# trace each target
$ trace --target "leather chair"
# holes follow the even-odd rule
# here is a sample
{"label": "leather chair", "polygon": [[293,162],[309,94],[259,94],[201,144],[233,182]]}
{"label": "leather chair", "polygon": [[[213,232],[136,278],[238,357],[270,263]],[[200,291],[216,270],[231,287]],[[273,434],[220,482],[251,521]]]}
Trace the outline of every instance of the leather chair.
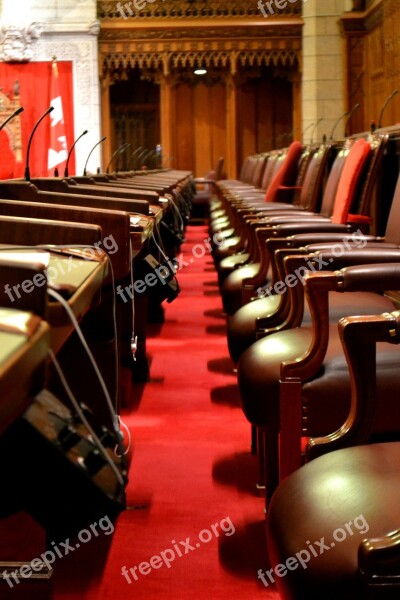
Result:
{"label": "leather chair", "polygon": [[[210,222],[210,230],[213,235],[218,232],[222,239],[233,238],[225,246],[223,252],[217,253],[216,258],[222,258],[236,250],[240,240],[236,230],[237,218],[230,205],[232,198],[248,208],[254,204],[261,204],[261,210],[276,209],[269,203],[282,202],[281,208],[284,208],[283,203],[293,199],[293,192],[297,189],[295,183],[300,160],[303,153],[305,157],[308,152],[303,152],[303,145],[296,141],[291,144],[289,148],[277,156],[272,156],[274,175],[265,191],[256,188],[259,181],[259,172],[256,164],[254,168],[255,178],[251,185],[242,185],[238,183],[233,186],[233,192],[226,188],[225,182],[221,182],[219,188],[227,198],[225,218],[219,218]],[[263,161],[262,166],[265,166],[265,157]],[[227,192],[231,192],[231,197]]]}
{"label": "leather chair", "polygon": [[[276,265],[276,259],[281,260],[290,253],[307,254],[318,251],[327,250],[337,244],[347,243],[356,249],[364,245],[367,249],[379,252],[384,248],[400,248],[400,238],[398,225],[400,213],[400,176],[394,191],[384,237],[372,236],[345,235],[341,233],[310,233],[293,235],[286,237],[267,240],[266,249],[270,256],[272,266]],[[268,330],[279,325],[283,328],[288,328],[284,325],[285,317],[284,303],[289,301],[287,294],[262,295],[266,292],[260,289],[260,295],[244,305],[228,319],[227,330],[228,347],[232,360],[237,363],[242,353]],[[336,320],[347,313],[342,311],[347,309],[347,303],[343,306],[340,295],[335,294],[330,301],[330,317]],[[302,323],[309,323],[311,318],[309,309],[306,302]],[[285,276],[278,269],[273,278],[278,280]],[[351,302],[355,306],[356,298],[352,297]]]}
{"label": "leather chair", "polygon": [[[351,408],[346,421],[339,430],[322,439],[310,440],[308,448],[309,459],[318,456],[289,477],[281,484],[272,498],[267,517],[267,540],[271,568],[270,573],[283,600],[304,600],[314,598],[353,600],[379,600],[399,598],[400,594],[400,492],[399,481],[400,459],[400,442],[392,442],[364,445],[371,434],[376,413],[382,402],[375,376],[378,344],[398,344],[400,340],[400,312],[390,314],[343,319],[339,324],[340,334],[350,370],[352,391]],[[266,585],[270,585],[271,579],[266,572],[258,573]],[[397,376],[397,395],[400,382]]]}
{"label": "leather chair", "polygon": [[[291,205],[278,204],[274,211],[272,203],[266,206],[271,209],[265,214],[272,215],[282,214],[278,207],[292,208],[290,213],[285,209],[285,216],[289,219],[294,215],[299,218],[307,215],[310,211],[314,212],[319,209],[322,192],[322,182],[327,165],[337,148],[327,145],[321,145],[318,149],[307,149],[303,154],[309,153],[307,158],[303,160],[299,170],[294,189],[299,191],[299,200]],[[259,223],[260,214],[240,212],[236,228],[241,232],[238,236],[239,242],[237,248],[239,253],[231,254],[233,247],[226,244],[233,238],[229,238],[223,246],[214,253],[214,258],[225,256],[217,265],[220,283],[232,272],[245,264],[260,263],[263,250],[262,237],[258,241],[257,230]]]}
{"label": "leather chair", "polygon": [[[333,254],[325,254],[321,257],[330,269],[337,269],[346,264],[359,262],[358,266],[347,267],[332,271],[322,270],[304,275],[304,282],[312,319],[312,323],[273,333],[251,345],[242,355],[238,364],[238,377],[242,407],[247,418],[263,435],[265,443],[260,449],[265,461],[266,500],[267,506],[277,483],[302,465],[301,437],[326,435],[340,426],[348,415],[350,404],[350,382],[337,331],[337,325],[329,320],[329,297],[332,292],[345,293],[350,297],[358,292],[358,302],[352,314],[378,313],[395,309],[389,299],[378,294],[372,297],[366,292],[382,292],[389,289],[400,289],[400,250],[385,249],[377,256],[375,251],[369,252],[363,250],[337,259]],[[396,399],[397,369],[395,357],[400,349],[396,348],[389,350],[381,348],[378,357],[378,380],[381,402],[377,415],[374,433],[386,435],[400,430],[400,408]],[[302,292],[299,285],[292,288],[293,294]],[[284,262],[289,263],[298,257],[287,257]]]}
{"label": "leather chair", "polygon": [[[348,233],[360,227],[360,223],[369,223],[369,218],[365,215],[350,215],[351,206],[360,201],[362,212],[366,212],[371,192],[375,182],[375,175],[381,160],[383,151],[387,141],[387,137],[378,136],[372,144],[362,139],[356,140],[337,160],[344,163],[342,170],[334,164],[328,181],[321,212],[324,216],[325,201],[329,204],[332,217],[326,217],[319,215],[305,215],[303,219],[300,215],[289,216],[267,217],[260,225],[258,232],[261,246],[266,239],[304,232],[321,232],[328,233],[339,232]],[[243,304],[242,288],[255,292],[258,286],[263,286],[268,280],[268,274],[270,267],[270,258],[265,250],[260,252],[260,262],[247,265],[234,271],[225,279],[221,288],[221,293],[225,312],[229,315],[234,314]],[[357,189],[363,181],[362,195]],[[368,174],[364,172],[368,166]]]}

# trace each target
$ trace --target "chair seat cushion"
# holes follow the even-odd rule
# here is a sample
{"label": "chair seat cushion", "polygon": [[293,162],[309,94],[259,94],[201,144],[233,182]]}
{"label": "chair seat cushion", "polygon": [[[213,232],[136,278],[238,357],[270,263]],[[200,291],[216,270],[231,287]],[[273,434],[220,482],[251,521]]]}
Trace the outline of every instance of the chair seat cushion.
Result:
{"label": "chair seat cushion", "polygon": [[[288,569],[282,577],[274,577],[283,600],[307,600],[313,598],[328,600],[352,600],[364,597],[357,585],[357,559],[358,547],[364,539],[384,536],[399,528],[400,487],[399,483],[400,461],[400,442],[363,446],[332,452],[309,463],[288,477],[279,487],[273,497],[268,511],[267,538],[271,568],[283,563],[300,552],[305,562],[309,553],[310,559],[292,570]],[[315,544],[323,539],[324,548]],[[315,550],[317,557],[310,550],[310,543]]]}
{"label": "chair seat cushion", "polygon": [[221,292],[224,309],[227,314],[230,315],[234,314],[242,305],[242,288],[244,279],[255,277],[258,273],[260,268],[260,263],[250,263],[252,264],[245,265],[235,270],[226,277],[221,287]]}
{"label": "chair seat cushion", "polygon": [[[247,418],[253,425],[279,431],[280,371],[282,361],[292,361],[301,356],[309,347],[312,336],[312,325],[305,325],[300,328],[288,330],[273,334],[254,343],[242,354],[238,364],[238,379],[243,410]],[[306,435],[318,436],[332,433],[342,425],[349,414],[350,404],[350,382],[348,369],[338,331],[337,322],[332,322],[329,327],[329,343],[324,362],[319,372],[310,380],[303,384],[302,403],[308,408],[307,423],[302,424],[307,428]],[[400,433],[400,404],[397,391],[400,362],[400,346],[390,346],[383,344],[377,344],[377,388],[380,395],[380,402],[376,414],[375,433]]]}
{"label": "chair seat cushion", "polygon": [[[252,344],[256,342],[256,319],[266,317],[275,313],[280,303],[280,295],[275,295],[264,298],[258,299],[243,306],[239,309],[229,318],[227,330],[228,346],[232,360],[237,363],[242,353]],[[393,303],[386,297],[371,293],[363,292],[348,294],[333,292],[330,296],[330,320],[337,322],[340,318],[354,314],[355,306],[358,315],[371,314],[378,314],[393,311]],[[310,310],[306,303],[304,311],[303,324],[309,324],[311,320]]]}

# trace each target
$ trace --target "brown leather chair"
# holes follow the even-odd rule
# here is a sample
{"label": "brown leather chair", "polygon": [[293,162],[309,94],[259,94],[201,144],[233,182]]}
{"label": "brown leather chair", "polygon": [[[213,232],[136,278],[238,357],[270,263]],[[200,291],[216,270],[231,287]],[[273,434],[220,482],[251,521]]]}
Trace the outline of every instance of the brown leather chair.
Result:
{"label": "brown leather chair", "polygon": [[[267,538],[271,570],[267,572],[259,571],[259,576],[267,587],[275,580],[282,600],[307,600],[311,598],[354,600],[377,600],[400,598],[400,489],[399,482],[400,460],[400,442],[393,442],[362,445],[370,436],[381,399],[375,377],[377,355],[376,344],[396,344],[400,343],[400,312],[373,317],[354,317],[342,320],[339,325],[341,337],[350,370],[352,390],[351,409],[345,422],[339,430],[322,439],[309,440],[308,457],[319,456],[294,473],[281,484],[272,499],[267,516]],[[397,376],[397,395],[400,382]]]}
{"label": "brown leather chair", "polygon": [[[339,232],[348,233],[360,227],[360,223],[368,223],[367,209],[368,203],[375,181],[375,176],[382,157],[382,153],[387,141],[387,137],[378,136],[372,143],[362,139],[355,140],[344,154],[340,153],[332,169],[325,192],[322,208],[322,215],[305,215],[303,219],[297,214],[290,216],[267,217],[260,225],[258,232],[261,248],[266,239],[284,236],[302,232],[319,232],[330,233]],[[265,249],[260,251],[260,262],[247,265],[234,271],[225,279],[221,288],[221,293],[225,312],[229,315],[233,314],[244,304],[242,289],[244,287],[253,291],[268,282],[268,275],[270,267],[270,258]],[[360,205],[361,215],[350,215],[351,208],[357,201]],[[325,217],[325,210],[328,203],[331,217]],[[345,163],[340,170],[336,165],[338,160]],[[363,183],[362,195],[358,192],[362,181]],[[365,171],[368,167],[367,177]]]}
{"label": "brown leather chair", "polygon": [[[256,189],[259,182],[259,172],[256,161],[254,168],[254,185],[235,184],[232,191],[223,187],[225,182],[221,182],[219,187],[222,195],[226,195],[225,210],[225,215],[210,222],[210,231],[213,236],[217,231],[221,239],[228,240],[223,249],[219,249],[215,256],[216,259],[222,258],[236,251],[242,240],[236,227],[241,224],[232,201],[239,202],[239,207],[244,205],[247,209],[252,205],[259,204],[261,211],[275,210],[279,205],[281,209],[292,208],[293,194],[298,188],[295,184],[299,166],[308,155],[308,149],[304,149],[300,142],[295,141],[281,154],[272,156],[274,174],[266,190]],[[264,168],[266,161],[265,157],[254,158]],[[288,207],[283,204],[285,200],[290,203]],[[267,159],[267,166],[271,160]],[[279,202],[278,206],[274,203]]]}
{"label": "brown leather chair", "polygon": [[[356,249],[362,247],[379,252],[385,248],[400,248],[400,238],[398,225],[400,214],[400,178],[399,176],[392,200],[384,237],[370,236],[359,236],[358,234],[344,235],[340,233],[316,233],[298,234],[285,238],[269,239],[266,244],[266,250],[271,258],[271,265],[277,267],[274,276],[274,280],[280,280],[284,275],[279,269],[282,259],[291,253],[306,255],[313,252],[326,250],[339,244],[346,243]],[[228,319],[227,330],[228,347],[232,360],[237,363],[242,353],[268,330],[276,327],[287,328],[285,321],[288,308],[283,305],[289,301],[288,295],[284,294],[267,295],[266,290],[260,290],[260,296],[245,304]],[[330,317],[335,320],[345,315],[348,308],[347,302],[343,302],[341,295],[335,294],[330,301]],[[309,308],[306,302],[302,323],[309,323],[311,318]],[[353,296],[350,301],[355,306],[357,299]],[[359,302],[360,310],[364,310]]]}
{"label": "brown leather chair", "polygon": [[[265,459],[266,499],[267,505],[278,482],[302,465],[301,436],[325,435],[339,427],[348,414],[350,405],[350,381],[335,323],[329,320],[329,297],[332,292],[347,293],[351,310],[351,296],[355,293],[359,294],[357,306],[353,314],[365,314],[367,308],[374,313],[394,310],[393,305],[388,298],[376,294],[372,300],[367,292],[382,292],[389,289],[400,289],[400,251],[387,249],[377,258],[375,251],[352,253],[351,261],[358,260],[361,265],[343,268],[339,271],[321,271],[304,275],[304,281],[313,323],[273,333],[251,345],[242,355],[238,364],[238,377],[242,407],[248,420],[264,434],[265,445],[260,450]],[[389,349],[381,348],[378,357],[379,387],[381,402],[377,415],[375,433],[387,435],[400,430],[400,407],[397,401],[396,387],[398,370],[395,358],[400,348]],[[332,255],[324,254],[323,259],[333,270],[350,261],[349,257],[336,258]],[[383,254],[387,263],[369,264],[383,259]],[[293,288],[293,293],[302,291],[299,285]],[[360,309],[362,305],[362,294],[366,294],[364,306]],[[288,263],[297,257],[287,257]]]}

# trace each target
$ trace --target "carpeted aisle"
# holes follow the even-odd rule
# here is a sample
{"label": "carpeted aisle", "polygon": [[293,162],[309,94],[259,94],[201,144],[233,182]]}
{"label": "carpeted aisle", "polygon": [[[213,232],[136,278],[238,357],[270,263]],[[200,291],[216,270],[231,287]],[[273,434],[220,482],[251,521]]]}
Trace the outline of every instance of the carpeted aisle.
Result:
{"label": "carpeted aisle", "polygon": [[151,357],[151,381],[132,400],[132,410],[124,416],[134,438],[135,448],[127,492],[130,509],[119,516],[98,593],[93,588],[81,598],[105,600],[132,598],[139,600],[146,598],[191,600],[199,598],[250,600],[256,598],[277,600],[278,594],[271,588],[267,590],[257,578],[257,570],[268,568],[265,552],[263,500],[255,494],[256,468],[255,459],[249,453],[250,428],[241,411],[233,373],[226,346],[225,323],[211,258],[202,241],[208,238],[206,228],[192,226],[187,229],[186,241],[182,249],[187,266],[178,273],[182,292],[174,303],[166,306],[166,322],[149,338],[148,351]]}

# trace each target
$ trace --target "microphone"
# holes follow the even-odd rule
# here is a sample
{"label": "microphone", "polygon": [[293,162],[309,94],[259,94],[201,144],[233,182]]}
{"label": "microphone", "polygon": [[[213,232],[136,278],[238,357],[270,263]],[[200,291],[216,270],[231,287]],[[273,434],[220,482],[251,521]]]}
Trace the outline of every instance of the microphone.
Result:
{"label": "microphone", "polygon": [[324,120],[324,117],[320,117],[322,118],[319,118],[315,124],[315,125],[312,131],[310,142],[311,146],[313,143],[313,139],[315,131],[319,123]]}
{"label": "microphone", "polygon": [[125,151],[130,145],[129,143],[123,143],[116,149],[112,155],[110,160],[108,164],[106,169],[106,173],[109,173],[109,169],[111,164],[115,157]]}
{"label": "microphone", "polygon": [[355,111],[360,107],[360,103],[356,103],[352,109],[350,110],[349,115],[346,122],[345,129],[345,137],[347,137],[348,133],[348,125]]}
{"label": "microphone", "polygon": [[84,130],[81,134],[74,142],[68,154],[68,155],[65,168],[64,171],[64,177],[68,177],[69,176],[68,169],[69,160],[73,150],[76,144],[82,137],[88,133],[88,130]]}
{"label": "microphone", "polygon": [[0,126],[0,131],[15,117],[19,115],[20,113],[24,111],[24,107],[20,107],[9,116]]}
{"label": "microphone", "polygon": [[312,124],[309,124],[303,132],[302,141],[303,145],[304,143],[304,137],[306,132],[312,127],[314,127],[314,123],[310,123]]}
{"label": "microphone", "polygon": [[33,137],[37,128],[41,122],[48,114],[54,110],[54,106],[50,106],[45,112],[38,120],[35,125],[30,135],[28,142],[26,159],[26,163],[24,176],[26,181],[30,181],[30,169],[29,165],[30,153],[31,144],[33,139]]}
{"label": "microphone", "polygon": [[131,155],[130,164],[131,168],[134,169],[135,169],[136,162],[136,158],[134,162],[134,158],[136,155],[137,154],[141,152],[142,148],[140,145],[139,147],[134,150]]}
{"label": "microphone", "polygon": [[147,151],[147,152],[144,156],[142,160],[142,165],[145,166],[150,166],[145,164],[152,156],[155,152],[152,148],[151,150]]}
{"label": "microphone", "polygon": [[86,160],[83,173],[83,176],[86,176],[87,172],[87,168],[88,162],[90,158],[91,154],[92,154],[96,147],[106,140],[108,138],[105,136],[99,140],[93,147],[90,151]]}
{"label": "microphone", "polygon": [[394,90],[388,97],[385,101],[383,105],[379,116],[378,125],[378,129],[380,129],[382,125],[382,120],[383,114],[387,106],[394,96],[396,96],[399,92],[399,90]]}
{"label": "microphone", "polygon": [[144,158],[148,151],[148,149],[144,149],[138,156],[136,162],[136,168],[140,168],[140,166]]}
{"label": "microphone", "polygon": [[341,120],[345,117],[349,115],[349,111],[347,111],[341,115],[336,121],[332,129],[329,140],[333,140],[335,130]]}

